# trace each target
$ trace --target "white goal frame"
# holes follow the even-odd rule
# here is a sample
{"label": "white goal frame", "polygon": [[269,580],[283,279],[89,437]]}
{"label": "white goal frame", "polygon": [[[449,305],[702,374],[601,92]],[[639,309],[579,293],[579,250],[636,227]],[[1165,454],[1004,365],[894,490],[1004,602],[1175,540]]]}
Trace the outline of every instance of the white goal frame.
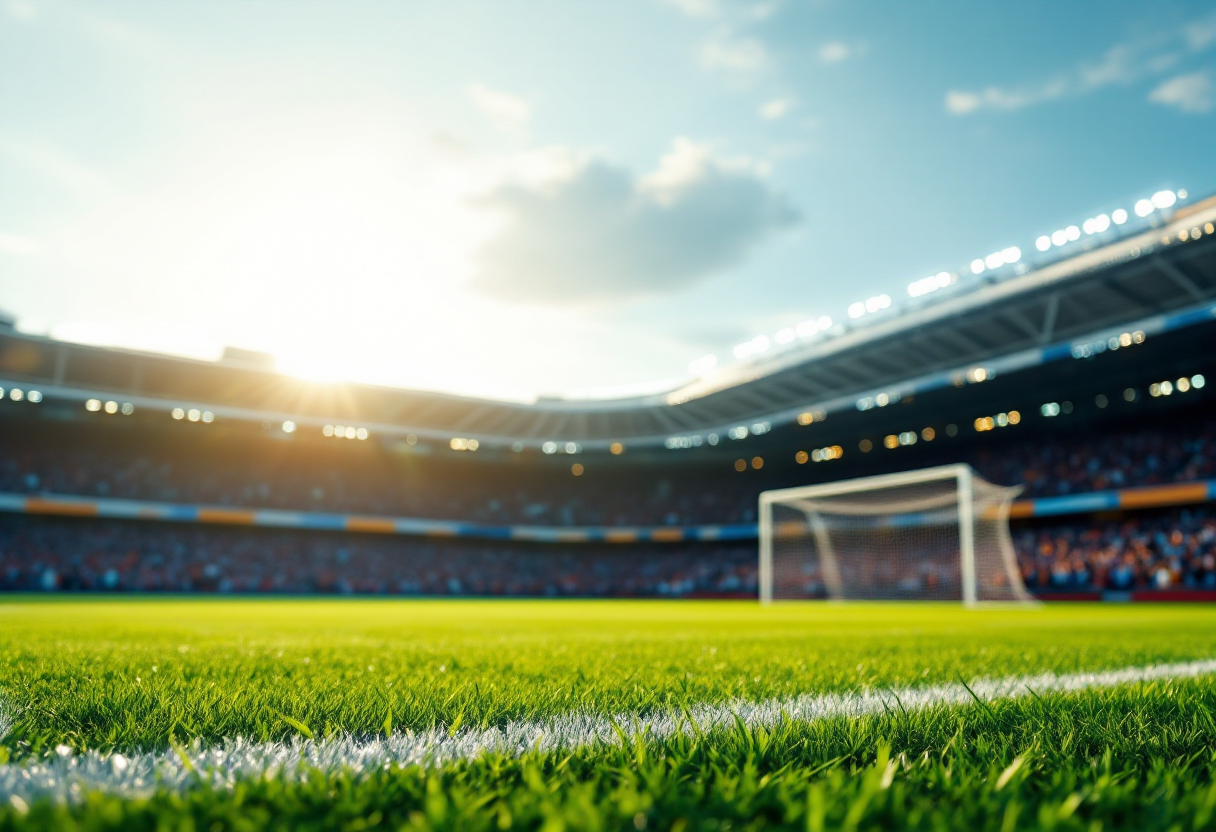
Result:
{"label": "white goal frame", "polygon": [[[976,519],[974,501],[974,472],[969,464],[951,464],[889,474],[864,477],[822,484],[765,491],[759,495],[759,599],[762,604],[772,604],[774,585],[773,546],[774,533],[773,508],[776,504],[789,505],[799,500],[843,495],[888,488],[954,479],[957,484],[959,538],[961,565],[962,602],[968,607],[978,604],[975,544]],[[834,598],[842,595],[840,573],[831,545],[827,543],[827,531],[821,518],[808,512],[808,523],[819,544],[824,581]],[[1009,512],[1007,503],[997,519],[1007,523]],[[1020,594],[1030,600],[1023,586]]]}

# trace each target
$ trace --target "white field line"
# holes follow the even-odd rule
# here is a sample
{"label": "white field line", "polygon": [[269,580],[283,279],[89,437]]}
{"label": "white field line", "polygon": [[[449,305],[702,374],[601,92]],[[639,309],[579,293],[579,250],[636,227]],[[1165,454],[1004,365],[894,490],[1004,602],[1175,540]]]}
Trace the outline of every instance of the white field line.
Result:
{"label": "white field line", "polygon": [[342,737],[317,741],[299,738],[285,742],[257,743],[237,738],[207,749],[196,744],[190,748],[127,756],[90,751],[78,756],[65,749],[50,759],[0,766],[0,800],[20,807],[37,798],[72,800],[91,790],[127,797],[147,795],[158,790],[182,790],[205,782],[221,789],[243,778],[274,776],[292,778],[304,770],[368,772],[400,765],[440,766],[492,752],[518,756],[529,751],[551,751],[598,745],[620,745],[617,726],[627,735],[660,739],[691,730],[690,720],[702,731],[734,726],[737,718],[750,727],[770,727],[787,720],[797,722],[881,714],[889,710],[920,711],[939,706],[963,706],[980,699],[986,701],[1017,698],[1031,694],[1067,693],[1149,681],[1183,679],[1216,673],[1216,658],[1198,661],[1074,674],[1046,674],[977,680],[968,687],[955,683],[896,689],[876,689],[855,693],[810,694],[758,702],[741,701],[695,706],[686,713],[610,717],[576,713],[546,720],[513,722],[499,728],[460,730],[451,735],[442,729],[369,738]]}

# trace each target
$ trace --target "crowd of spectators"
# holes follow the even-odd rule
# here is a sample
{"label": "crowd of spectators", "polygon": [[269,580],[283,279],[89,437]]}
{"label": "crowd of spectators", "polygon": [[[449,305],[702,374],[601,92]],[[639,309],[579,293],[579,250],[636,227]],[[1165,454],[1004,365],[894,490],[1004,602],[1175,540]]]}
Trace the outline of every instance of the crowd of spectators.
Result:
{"label": "crowd of spectators", "polygon": [[301,593],[509,596],[664,597],[756,595],[754,546],[714,544],[636,546],[528,544],[212,527],[131,521],[83,520],[9,516],[0,518],[0,590],[164,591],[170,592]]}
{"label": "crowd of spectators", "polygon": [[665,477],[595,482],[588,478],[576,482],[565,472],[540,482],[534,473],[438,470],[433,477],[399,470],[391,459],[368,450],[356,456],[333,456],[320,462],[314,457],[281,456],[273,459],[237,459],[179,454],[172,457],[103,448],[67,449],[61,447],[0,447],[0,492],[41,493],[202,504],[460,520],[488,524],[524,524],[566,526],[670,525],[754,522],[755,490],[728,483],[679,487]]}
{"label": "crowd of spectators", "polygon": [[[532,544],[216,527],[132,521],[44,518],[0,515],[0,591],[46,590],[368,594],[623,597],[755,596],[757,584],[755,542],[624,545],[602,544]],[[1026,586],[1038,594],[1155,589],[1216,589],[1216,513],[1209,506],[1129,514],[1117,520],[1096,522],[1090,517],[1015,525],[1014,541]]]}
{"label": "crowd of spectators", "polygon": [[[758,489],[795,483],[751,477],[655,477],[644,471],[612,480],[549,474],[547,479],[520,471],[463,473],[431,464],[433,475],[405,472],[399,461],[367,444],[356,454],[333,454],[321,460],[305,454],[221,455],[180,451],[170,454],[93,445],[75,449],[56,444],[16,445],[0,442],[0,491],[141,499],[158,501],[454,519],[492,524],[583,525],[665,525],[753,523]],[[959,453],[940,443],[920,455],[848,452],[843,463],[799,468],[797,482],[879,473],[900,465],[916,467],[965,459],[993,483],[1025,485],[1022,497],[1054,496],[1102,489],[1216,478],[1216,416],[1197,420],[1178,420],[1168,427],[1150,426],[1019,440]]]}
{"label": "crowd of spectators", "polygon": [[1216,590],[1216,516],[1210,508],[1200,507],[1159,513],[1137,513],[1118,520],[1094,523],[1084,519],[1073,523],[1029,526],[1015,531],[1015,542],[1025,582],[1033,592],[1071,592],[1099,590],[1171,589],[1186,588]]}

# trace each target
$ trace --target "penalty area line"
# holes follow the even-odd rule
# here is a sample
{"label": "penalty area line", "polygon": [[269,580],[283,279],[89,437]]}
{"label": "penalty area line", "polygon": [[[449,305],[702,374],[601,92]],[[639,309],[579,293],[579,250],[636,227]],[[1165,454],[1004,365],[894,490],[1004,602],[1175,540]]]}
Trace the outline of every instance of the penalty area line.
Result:
{"label": "penalty area line", "polygon": [[[740,700],[694,706],[682,712],[610,716],[575,713],[544,720],[517,721],[495,728],[448,731],[444,728],[366,738],[348,736],[318,740],[298,738],[282,742],[261,743],[237,738],[212,746],[174,747],[162,752],[130,754],[89,752],[77,754],[62,746],[53,757],[17,764],[0,765],[0,801],[20,808],[37,799],[74,801],[93,791],[123,797],[144,797],[161,790],[180,791],[203,784],[224,789],[240,779],[273,776],[295,779],[305,771],[369,773],[389,767],[415,765],[437,767],[494,753],[517,757],[531,751],[547,752],[591,746],[620,746],[623,737],[667,738],[693,729],[705,731],[742,724],[755,728],[769,728],[786,721],[803,722],[840,717],[851,718],[885,714],[894,707],[910,713],[940,706],[964,706],[1045,694],[1082,692],[1144,682],[1193,678],[1216,673],[1216,658],[1196,661],[1067,674],[1049,673],[911,687],[805,695],[752,702]],[[5,725],[5,714],[0,711],[0,726]]]}

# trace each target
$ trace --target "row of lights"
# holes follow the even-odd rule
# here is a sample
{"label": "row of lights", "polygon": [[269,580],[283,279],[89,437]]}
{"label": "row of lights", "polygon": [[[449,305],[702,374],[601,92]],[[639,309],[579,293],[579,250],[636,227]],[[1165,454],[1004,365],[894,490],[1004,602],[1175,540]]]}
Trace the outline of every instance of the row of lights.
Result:
{"label": "row of lights", "polygon": [[[195,408],[187,409],[176,407],[171,412],[172,418],[176,420],[186,420],[192,422],[212,423],[215,418],[214,413],[208,410],[200,410]],[[123,404],[123,413],[133,412],[133,407],[128,404]],[[113,412],[108,409],[112,403],[108,402],[106,403],[107,412]]]}
{"label": "row of lights", "polygon": [[130,415],[134,413],[134,405],[128,402],[120,404],[116,401],[111,400],[103,402],[98,399],[90,399],[85,402],[85,407],[88,412],[104,412],[111,415],[116,414],[121,412],[124,415]]}
{"label": "row of lights", "polygon": [[943,271],[936,274],[911,282],[906,289],[911,297],[919,297],[939,290],[948,287],[957,280],[957,276],[949,272]]}
{"label": "row of lights", "polygon": [[[886,448],[891,450],[916,444],[918,440],[916,432],[912,431],[907,431],[897,434],[891,434],[884,437],[882,444]],[[927,442],[932,441],[937,437],[937,431],[929,425],[920,432],[920,438]],[[864,453],[868,453],[874,449],[874,443],[869,439],[862,439],[859,443],[859,449]],[[953,424],[948,424],[945,429],[946,434],[951,437],[956,436],[958,431],[957,426]]]}
{"label": "row of lights", "polygon": [[[824,315],[805,320],[795,325],[778,330],[772,340],[779,345],[785,345],[800,339],[806,339],[831,329],[833,322],[831,317]],[[769,338],[764,335],[759,335],[734,347],[732,353],[736,359],[743,359],[766,352],[772,345]],[[715,355],[705,355],[689,364],[689,371],[694,375],[703,375],[716,367],[718,362]]]}
{"label": "row of lights", "polygon": [[327,424],[322,429],[323,436],[344,439],[350,439],[365,440],[369,437],[369,433],[366,428],[360,427]]}
{"label": "row of lights", "polygon": [[1012,265],[1021,260],[1022,252],[1017,246],[1012,246],[991,254],[983,258],[977,258],[971,262],[970,269],[973,275],[979,275],[988,270],[996,269],[1006,265]]}
{"label": "row of lights", "polygon": [[[1117,209],[1109,215],[1103,213],[1085,220],[1080,227],[1073,225],[1057,230],[1049,235],[1043,235],[1036,239],[1036,248],[1043,253],[1051,248],[1064,246],[1081,238],[1082,234],[1089,236],[1105,233],[1112,225],[1123,225],[1129,220],[1129,212],[1123,209]],[[1174,191],[1164,190],[1153,194],[1150,198],[1140,199],[1133,205],[1133,210],[1137,217],[1146,218],[1155,211],[1169,209],[1180,199],[1185,199],[1188,193],[1184,190]]]}
{"label": "row of lights", "polygon": [[[740,458],[735,461],[734,468],[737,472],[743,472],[747,470],[748,466],[748,460]],[[759,456],[754,456],[751,461],[751,467],[755,470],[760,470],[764,464],[763,458]]]}
{"label": "row of lights", "polygon": [[885,448],[890,449],[910,446],[916,444],[918,438],[916,432],[912,431],[905,431],[898,434],[891,434],[884,437],[883,444]]}
{"label": "row of lights", "polygon": [[480,444],[478,440],[474,438],[465,438],[453,437],[448,444],[452,451],[462,451],[474,452],[478,450]]}
{"label": "row of lights", "polygon": [[798,464],[804,464],[809,461],[819,462],[839,459],[843,457],[844,452],[842,447],[838,445],[835,445],[813,450],[810,454],[804,451],[798,451],[795,455],[795,459]]}
{"label": "row of lights", "polygon": [[889,393],[884,392],[872,397],[863,397],[856,402],[856,406],[859,411],[866,411],[877,407],[881,408],[900,400],[901,394],[897,391]]}
{"label": "row of lights", "polygon": [[1006,413],[999,413],[994,416],[989,416],[977,418],[974,422],[974,427],[977,432],[986,432],[998,428],[1007,426],[1018,425],[1021,420],[1021,415],[1019,411],[1013,410]]}
{"label": "row of lights", "polygon": [[847,310],[848,316],[853,319],[858,319],[867,314],[872,314],[890,308],[892,303],[892,298],[887,294],[882,294],[868,298],[864,301],[860,301],[850,304]]}
{"label": "row of lights", "polygon": [[[1129,211],[1118,209],[1113,212],[1086,219],[1080,226],[1071,225],[1037,239],[1035,245],[1040,253],[1078,241],[1084,235],[1088,236],[1105,233],[1113,225],[1124,225],[1129,219]],[[1010,246],[970,262],[970,273],[975,275],[1016,264],[1022,260],[1023,251],[1018,246]],[[774,339],[779,344],[787,344],[799,338],[807,338],[831,328],[832,320],[826,315],[778,331]],[[1168,209],[1187,196],[1187,192],[1163,190],[1135,203],[1133,210],[1138,217],[1144,218],[1156,211]],[[910,282],[907,287],[908,296],[920,297],[948,287],[958,281],[958,274],[942,271]],[[883,294],[849,304],[848,316],[855,319],[890,308],[893,302],[889,295]],[[733,352],[735,359],[744,359],[767,351],[771,345],[768,336],[761,335],[735,346]],[[718,358],[712,354],[703,356],[690,363],[689,372],[695,376],[703,376],[718,366]],[[1179,235],[1179,240],[1196,239],[1201,231],[1196,227]],[[1209,235],[1215,232],[1210,222],[1204,229]]]}
{"label": "row of lights", "polygon": [[[1196,374],[1190,377],[1182,377],[1174,381],[1164,381],[1150,385],[1149,392],[1154,397],[1171,395],[1174,391],[1183,392],[1205,388],[1206,380],[1202,374]],[[976,432],[986,432],[999,428],[1021,424],[1022,416],[1016,409],[990,416],[980,417],[972,423]],[[810,461],[823,461],[840,458],[844,451],[838,445],[819,449],[810,454],[799,450],[795,455],[795,459],[800,465]],[[885,436],[882,445],[888,449],[911,446],[918,442],[917,434],[913,430]],[[1047,402],[1040,407],[1041,416],[1049,418],[1071,413],[1073,409],[1072,402]],[[938,435],[933,427],[925,427],[920,434],[920,440],[933,441]],[[868,439],[862,439],[859,443],[859,448],[864,454],[873,450],[874,443]],[[1103,409],[1110,403],[1105,395],[1100,394],[1095,397],[1096,406]],[[1122,397],[1129,402],[1134,401],[1137,395],[1134,388],[1126,388]],[[949,423],[946,427],[946,434],[951,437],[957,436],[957,426]],[[736,464],[736,470],[744,470],[747,466],[740,459]]]}
{"label": "row of lights", "polygon": [[[21,388],[11,388],[8,392],[8,398],[12,401],[16,402],[27,401],[31,403],[37,403],[41,402],[43,397],[41,392],[37,390],[32,390],[26,391]],[[4,388],[0,387],[0,399],[3,399],[5,394]]]}
{"label": "row of lights", "polygon": [[[720,436],[716,433],[709,433],[703,437],[699,435],[675,436],[665,439],[665,447],[672,450],[679,450],[700,447],[704,444],[715,446],[720,443]],[[747,425],[740,425],[732,427],[727,430],[727,437],[733,440],[741,440],[753,435],[758,436],[763,435],[771,431],[772,425],[770,421],[762,421]],[[821,422],[824,417],[822,411],[815,413],[808,412],[800,415],[799,420],[800,424],[809,424],[817,417]],[[613,451],[614,455],[623,452],[623,446],[621,451]],[[802,417],[807,417],[807,421],[803,422]]]}
{"label": "row of lights", "polygon": [[1209,222],[1203,226],[1202,231],[1198,226],[1192,227],[1189,231],[1185,229],[1178,233],[1178,241],[1182,242],[1198,240],[1205,233],[1209,235],[1216,233],[1216,224]]}
{"label": "row of lights", "polygon": [[1205,377],[1201,373],[1190,377],[1182,377],[1173,382],[1168,380],[1151,384],[1149,388],[1150,395],[1154,397],[1169,396],[1176,390],[1181,393],[1186,393],[1193,389],[1202,389],[1206,383]]}
{"label": "row of lights", "polygon": [[580,444],[573,442],[558,443],[551,441],[547,441],[542,446],[542,452],[549,455],[558,453],[573,454],[581,452],[582,448]]}
{"label": "row of lights", "polygon": [[1124,332],[1117,336],[1113,336],[1108,339],[1101,339],[1091,342],[1072,345],[1071,352],[1074,358],[1081,359],[1088,358],[1108,351],[1115,351],[1119,349],[1142,344],[1146,341],[1146,333],[1138,330],[1133,332]]}

